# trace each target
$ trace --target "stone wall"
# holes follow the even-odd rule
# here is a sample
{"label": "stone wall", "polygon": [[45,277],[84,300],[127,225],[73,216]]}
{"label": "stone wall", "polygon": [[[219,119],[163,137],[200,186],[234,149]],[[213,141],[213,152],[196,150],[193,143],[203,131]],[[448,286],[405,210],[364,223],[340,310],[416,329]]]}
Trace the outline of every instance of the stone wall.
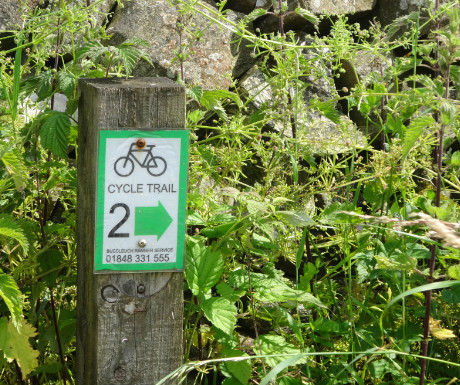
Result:
{"label": "stone wall", "polygon": [[[253,48],[247,46],[245,42],[235,43],[235,35],[231,33],[232,24],[259,8],[269,12],[256,18],[247,28],[254,33],[279,31],[279,19],[272,14],[273,0],[228,0],[225,9],[228,21],[220,20],[221,25],[215,23],[200,12],[189,12],[175,1],[165,0],[130,0],[122,6],[116,6],[116,0],[104,0],[100,9],[104,11],[112,10],[113,16],[107,26],[107,33],[111,36],[107,44],[117,45],[131,38],[143,38],[149,42],[146,50],[151,57],[153,66],[144,61],[139,62],[133,73],[134,77],[166,76],[175,80],[182,78],[188,85],[199,85],[205,89],[229,89],[233,82],[241,94],[250,99],[249,107],[255,110],[270,104],[273,98],[273,90],[258,67]],[[360,23],[366,28],[371,20],[376,20],[384,26],[426,4],[426,0],[288,0],[286,14],[283,20],[285,31],[293,31],[299,44],[307,44],[309,35],[316,30],[311,23],[294,11],[300,7],[317,16],[326,13],[333,18],[341,14],[347,15],[350,22]],[[391,64],[392,57],[382,58],[366,53],[356,58],[354,63],[342,62],[344,69],[351,68],[334,83],[332,79],[331,64],[320,61],[314,62],[317,74],[303,79],[308,87],[303,96],[306,103],[315,96],[324,100],[333,99],[341,90],[354,85],[357,77],[364,78],[372,71],[376,71]],[[320,141],[319,147],[328,142],[345,143],[350,139],[343,137],[344,127],[356,126],[344,114],[340,123],[334,123],[314,113],[301,113],[299,120],[310,132],[309,140]],[[21,5],[24,0],[1,0],[0,5],[0,31],[21,27]],[[214,17],[212,11],[217,9],[212,0],[208,0],[204,3],[210,10],[200,9],[209,16]],[[50,6],[48,1],[28,0],[27,7]],[[331,24],[327,20],[320,23],[319,30],[321,34],[328,35]],[[307,60],[316,54],[312,51],[304,50],[303,54]],[[359,131],[346,134],[362,140]],[[6,49],[7,41],[3,39],[0,49]],[[273,122],[270,129],[283,130]],[[342,151],[336,147],[330,146],[330,151]],[[87,0],[72,0],[81,3]],[[182,55],[182,61],[177,58]]]}

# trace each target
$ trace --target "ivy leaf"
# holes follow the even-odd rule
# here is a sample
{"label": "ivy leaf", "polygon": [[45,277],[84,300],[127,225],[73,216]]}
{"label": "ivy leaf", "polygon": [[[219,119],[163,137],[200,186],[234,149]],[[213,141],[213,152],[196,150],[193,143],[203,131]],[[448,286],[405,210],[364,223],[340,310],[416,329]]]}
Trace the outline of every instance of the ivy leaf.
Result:
{"label": "ivy leaf", "polygon": [[236,316],[237,310],[234,304],[230,301],[224,298],[216,297],[211,297],[201,303],[201,307],[207,319],[211,322],[213,326],[219,329],[223,332],[228,335],[232,334],[236,324]]}
{"label": "ivy leaf", "polygon": [[16,283],[13,278],[6,274],[0,273],[0,297],[3,299],[11,314],[11,318],[14,326],[19,330],[21,326],[22,319],[23,301],[23,297]]}
{"label": "ivy leaf", "polygon": [[2,157],[2,160],[5,165],[6,169],[13,179],[15,186],[18,191],[22,191],[26,186],[29,175],[29,171],[22,159],[21,155],[18,150],[12,148],[12,150],[5,152]]}
{"label": "ivy leaf", "polygon": [[402,145],[402,159],[405,159],[409,152],[413,147],[419,137],[426,128],[434,126],[435,122],[434,118],[430,115],[421,116],[416,118],[411,122],[406,131],[404,137]]}
{"label": "ivy leaf", "polygon": [[0,235],[6,236],[14,239],[19,242],[19,243],[23,249],[24,253],[27,253],[29,249],[29,243],[22,227],[14,220],[7,215],[0,215]]}
{"label": "ivy leaf", "polygon": [[43,148],[60,157],[65,158],[67,157],[68,136],[69,136],[71,123],[67,113],[56,111],[51,111],[43,122],[40,134],[41,143]]}
{"label": "ivy leaf", "polygon": [[38,366],[38,360],[39,352],[32,348],[29,342],[29,338],[36,336],[35,329],[29,324],[25,320],[21,319],[21,326],[19,330],[10,322],[5,318],[0,318],[0,348],[9,362],[16,360],[22,372],[23,379]]}
{"label": "ivy leaf", "polygon": [[201,242],[193,244],[190,242],[187,243],[186,256],[186,262],[185,275],[190,288],[193,294],[198,296],[201,293],[205,293],[217,283],[223,272],[224,266],[224,262],[220,251],[211,252],[211,249],[205,246]]}

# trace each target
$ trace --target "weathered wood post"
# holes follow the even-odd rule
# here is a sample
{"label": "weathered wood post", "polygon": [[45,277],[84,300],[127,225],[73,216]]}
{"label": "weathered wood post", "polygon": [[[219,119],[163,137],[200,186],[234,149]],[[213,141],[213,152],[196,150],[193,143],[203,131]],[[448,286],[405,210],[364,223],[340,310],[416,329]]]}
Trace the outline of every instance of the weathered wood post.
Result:
{"label": "weathered wood post", "polygon": [[182,364],[183,280],[183,265],[185,222],[185,200],[188,154],[188,134],[185,130],[185,89],[181,86],[165,78],[143,78],[139,79],[82,79],[79,84],[81,91],[79,110],[77,241],[78,270],[77,277],[77,385],[152,385]]}

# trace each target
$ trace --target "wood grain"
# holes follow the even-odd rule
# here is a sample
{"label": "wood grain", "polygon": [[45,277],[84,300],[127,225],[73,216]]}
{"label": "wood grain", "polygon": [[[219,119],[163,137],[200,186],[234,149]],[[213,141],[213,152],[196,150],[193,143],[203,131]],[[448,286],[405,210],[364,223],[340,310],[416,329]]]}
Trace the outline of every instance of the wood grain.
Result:
{"label": "wood grain", "polygon": [[185,128],[185,91],[183,87],[167,79],[161,78],[142,78],[138,79],[81,79],[79,83],[81,94],[79,105],[77,234],[77,364],[76,385],[152,385],[182,364],[183,273],[126,273],[94,274],[94,251],[95,233],[98,139],[100,130],[152,130]]}

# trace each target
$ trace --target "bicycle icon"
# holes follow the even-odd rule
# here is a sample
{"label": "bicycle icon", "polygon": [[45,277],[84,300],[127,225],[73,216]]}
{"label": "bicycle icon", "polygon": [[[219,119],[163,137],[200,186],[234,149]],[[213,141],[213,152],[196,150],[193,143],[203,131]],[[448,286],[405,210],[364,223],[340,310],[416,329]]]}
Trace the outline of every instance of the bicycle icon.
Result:
{"label": "bicycle icon", "polygon": [[[161,176],[166,171],[167,165],[166,161],[162,157],[153,155],[152,150],[156,145],[146,145],[144,141],[140,146],[138,142],[131,144],[131,145],[126,156],[119,157],[114,164],[114,170],[116,174],[122,177],[130,176],[133,173],[135,164],[134,161],[137,162],[140,167],[146,168],[148,173],[153,176]],[[142,162],[133,154],[136,152],[144,152],[145,156]]]}

